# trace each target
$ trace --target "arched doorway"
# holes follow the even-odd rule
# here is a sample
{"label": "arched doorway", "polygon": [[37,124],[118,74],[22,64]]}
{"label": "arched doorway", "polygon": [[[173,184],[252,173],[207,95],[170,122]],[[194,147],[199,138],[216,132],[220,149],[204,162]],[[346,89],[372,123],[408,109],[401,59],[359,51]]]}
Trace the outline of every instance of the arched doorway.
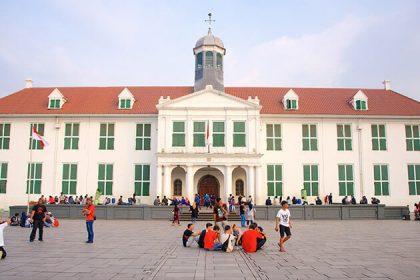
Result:
{"label": "arched doorway", "polygon": [[215,198],[220,197],[220,186],[219,182],[217,178],[211,175],[205,175],[199,180],[198,185],[198,191],[202,196],[206,194],[213,195],[217,196]]}
{"label": "arched doorway", "polygon": [[244,181],[242,179],[238,179],[237,181],[236,179],[235,186],[235,192],[236,196],[243,196],[245,195],[244,188]]}

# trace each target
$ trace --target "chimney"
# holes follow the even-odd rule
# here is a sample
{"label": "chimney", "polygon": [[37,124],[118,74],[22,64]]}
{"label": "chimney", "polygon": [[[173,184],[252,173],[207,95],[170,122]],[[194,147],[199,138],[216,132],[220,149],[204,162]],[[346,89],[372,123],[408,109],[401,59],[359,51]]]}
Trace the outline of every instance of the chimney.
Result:
{"label": "chimney", "polygon": [[33,83],[32,79],[26,79],[25,81],[26,83],[25,88],[32,88],[33,87]]}
{"label": "chimney", "polygon": [[391,90],[391,81],[389,80],[385,80],[383,81],[384,89],[387,90]]}

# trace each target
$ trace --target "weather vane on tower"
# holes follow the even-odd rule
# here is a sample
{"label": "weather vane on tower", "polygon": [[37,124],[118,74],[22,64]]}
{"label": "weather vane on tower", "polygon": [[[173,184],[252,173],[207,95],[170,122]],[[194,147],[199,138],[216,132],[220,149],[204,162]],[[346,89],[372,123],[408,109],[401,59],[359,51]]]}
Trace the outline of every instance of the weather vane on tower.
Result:
{"label": "weather vane on tower", "polygon": [[209,17],[208,20],[203,20],[206,22],[208,22],[209,27],[209,31],[210,33],[211,29],[212,22],[215,22],[215,20],[212,20],[212,13],[209,13],[208,16]]}

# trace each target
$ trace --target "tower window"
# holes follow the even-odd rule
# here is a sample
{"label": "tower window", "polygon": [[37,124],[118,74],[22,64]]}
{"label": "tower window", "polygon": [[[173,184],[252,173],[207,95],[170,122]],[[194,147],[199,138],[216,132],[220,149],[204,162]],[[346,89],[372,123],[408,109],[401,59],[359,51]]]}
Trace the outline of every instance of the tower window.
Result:
{"label": "tower window", "polygon": [[222,69],[223,67],[222,55],[219,53],[217,53],[216,60],[216,64],[218,69]]}
{"label": "tower window", "polygon": [[293,99],[287,99],[286,102],[286,108],[289,110],[297,110],[297,100]]}
{"label": "tower window", "polygon": [[206,56],[205,67],[208,68],[212,68],[213,66],[213,52],[209,51],[206,52]]}
{"label": "tower window", "polygon": [[59,99],[50,99],[49,109],[60,109],[61,105],[60,107],[61,100]]}
{"label": "tower window", "polygon": [[367,110],[366,101],[364,100],[356,100],[356,110]]}
{"label": "tower window", "polygon": [[203,53],[201,52],[197,54],[196,57],[196,69],[202,69],[203,65]]}

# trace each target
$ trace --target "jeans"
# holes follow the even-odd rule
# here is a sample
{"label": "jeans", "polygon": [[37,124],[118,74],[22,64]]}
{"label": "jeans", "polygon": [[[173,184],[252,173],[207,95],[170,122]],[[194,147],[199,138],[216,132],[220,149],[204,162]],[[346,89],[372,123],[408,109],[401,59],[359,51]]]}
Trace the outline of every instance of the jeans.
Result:
{"label": "jeans", "polygon": [[241,224],[242,227],[245,227],[246,225],[246,223],[245,214],[240,214]]}
{"label": "jeans", "polygon": [[196,223],[197,219],[196,217],[191,217],[191,221],[192,223]]}
{"label": "jeans", "polygon": [[222,249],[222,244],[220,243],[218,244],[214,244],[214,246],[211,250],[210,248],[210,251],[215,251],[221,249]]}
{"label": "jeans", "polygon": [[93,242],[94,237],[93,226],[93,222],[95,221],[91,220],[90,221],[86,221],[86,225],[88,234],[88,241],[92,241]]}
{"label": "jeans", "polygon": [[43,240],[43,230],[44,222],[41,220],[33,220],[33,226],[32,231],[30,235],[30,241],[33,241],[35,238],[37,229],[39,228],[39,240]]}
{"label": "jeans", "polygon": [[260,248],[265,244],[266,240],[267,239],[261,239],[257,238],[257,248],[256,250],[262,249]]}

